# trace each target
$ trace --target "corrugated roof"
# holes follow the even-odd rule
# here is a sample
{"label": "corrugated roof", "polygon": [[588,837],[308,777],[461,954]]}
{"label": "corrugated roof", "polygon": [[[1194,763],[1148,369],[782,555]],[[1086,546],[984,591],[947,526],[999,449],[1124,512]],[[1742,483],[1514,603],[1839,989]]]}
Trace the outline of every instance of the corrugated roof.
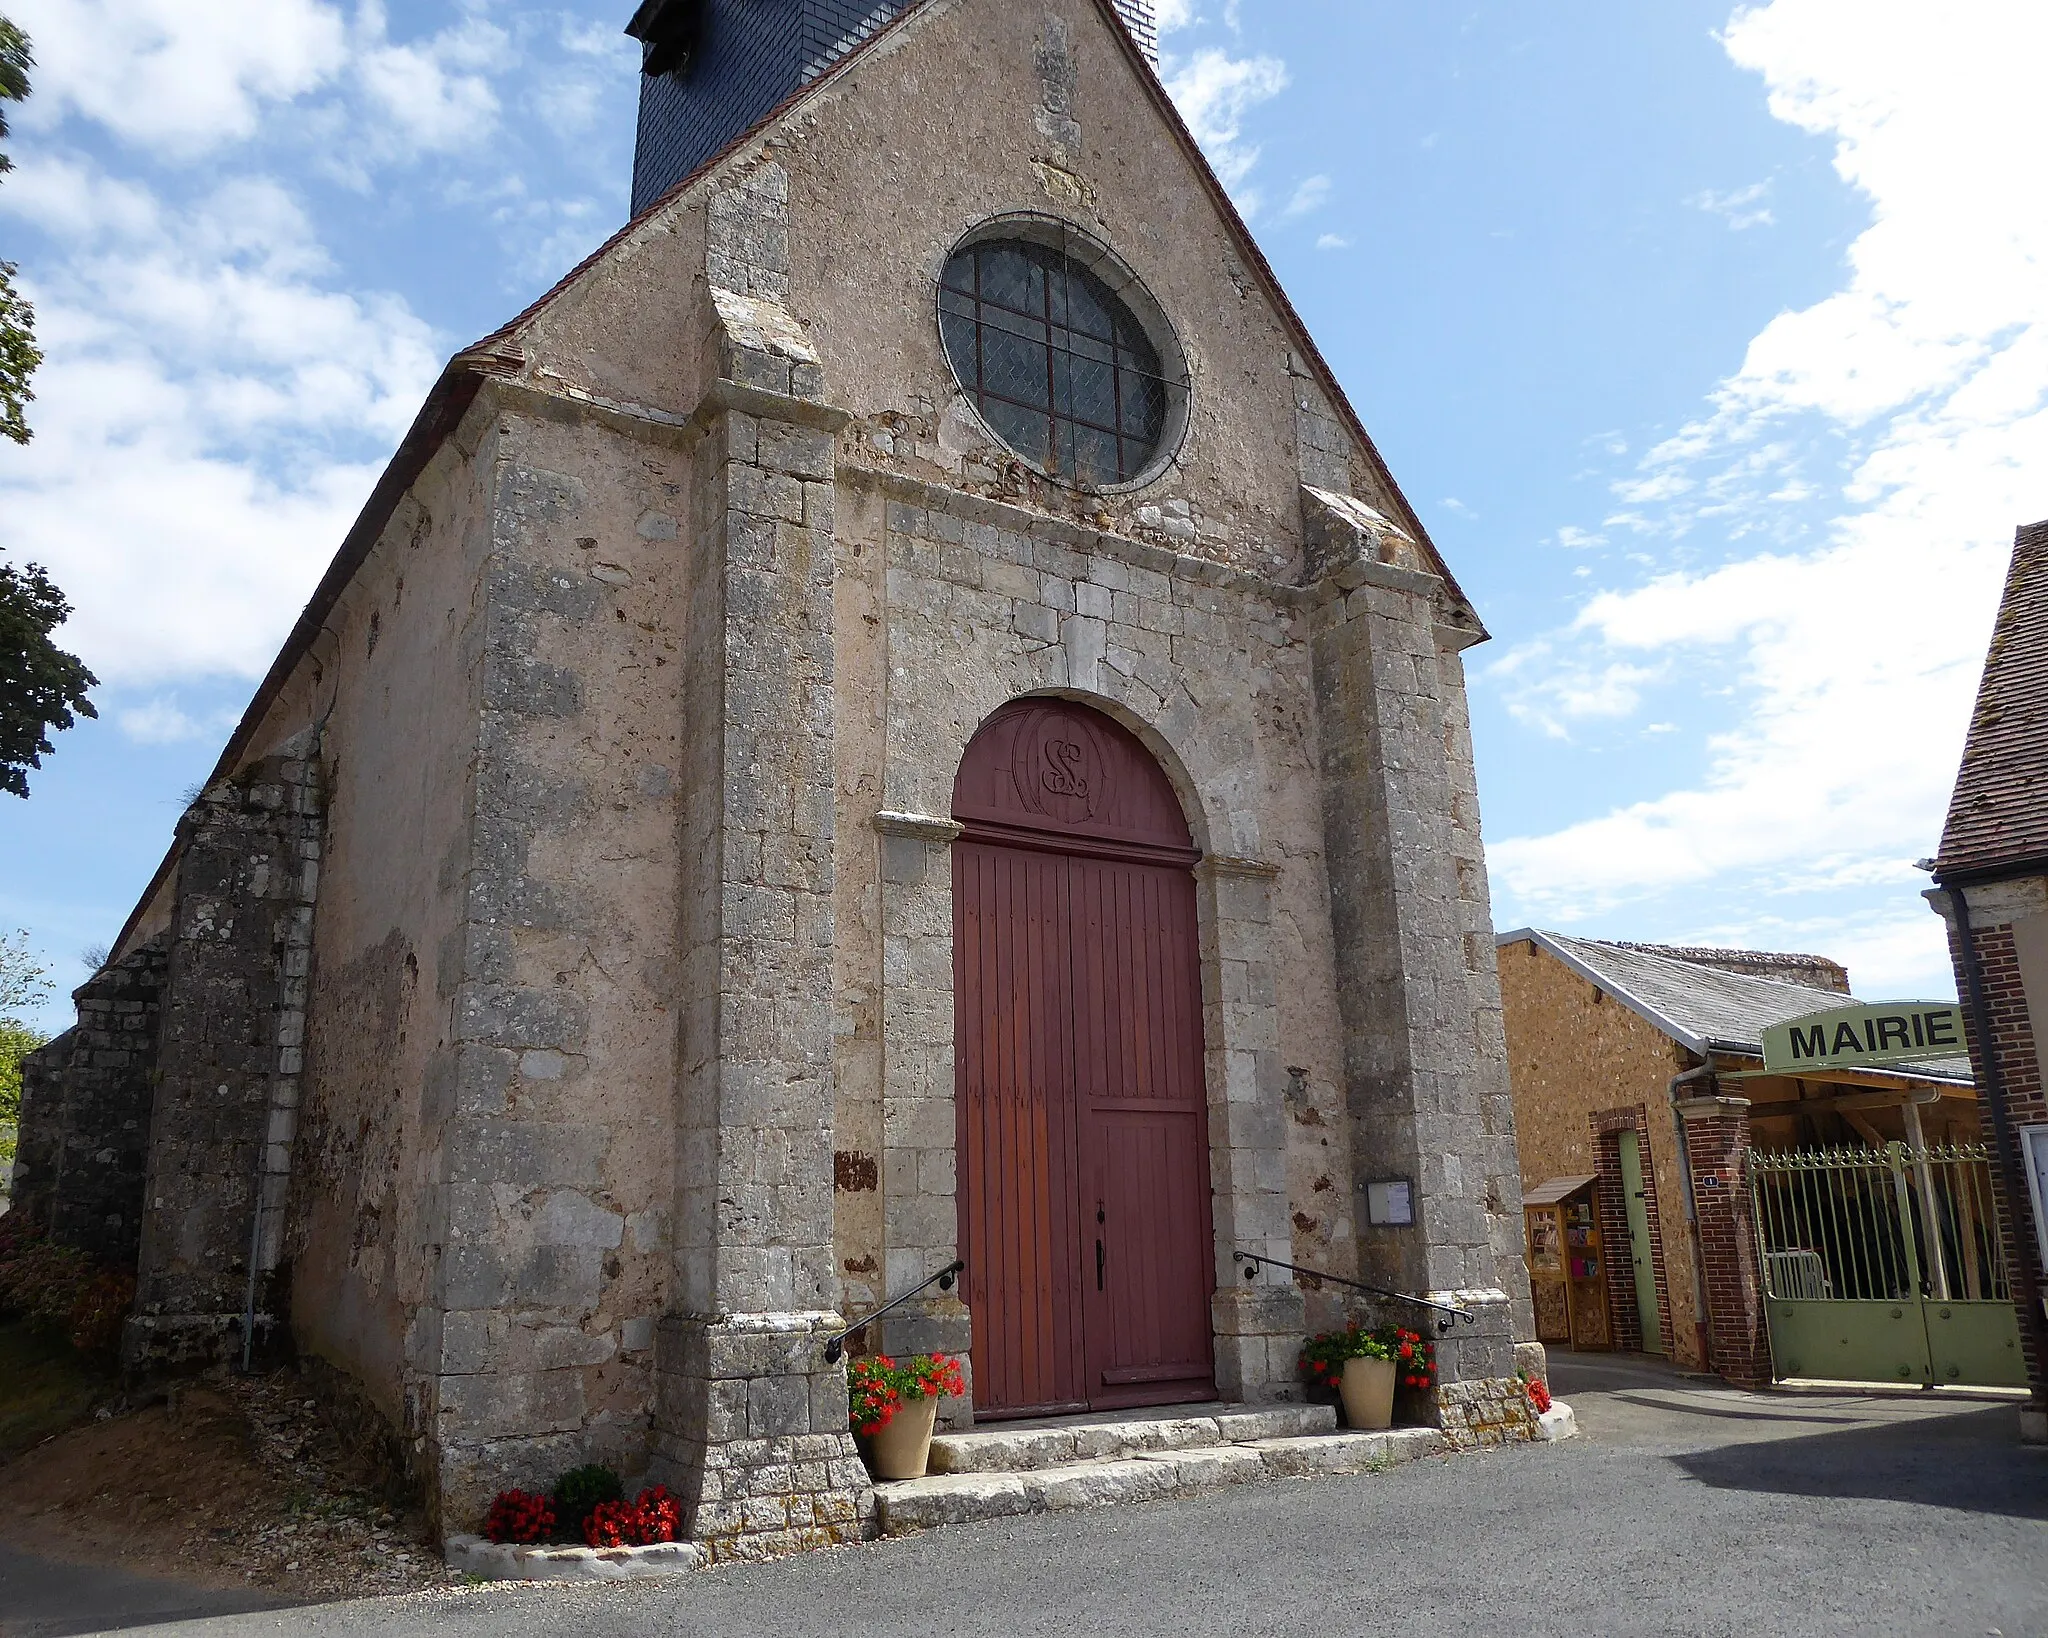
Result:
{"label": "corrugated roof", "polygon": [[[1840,991],[1699,965],[1614,942],[1572,937],[1530,928],[1497,935],[1496,946],[1526,940],[1536,944],[1694,1053],[1722,1052],[1761,1058],[1761,1032],[1768,1026],[1854,1003]],[[1882,1073],[1969,1084],[1972,1078],[1966,1057],[1889,1069]]]}
{"label": "corrugated roof", "polygon": [[1935,874],[1940,878],[1972,875],[2048,859],[2048,520],[2017,530],[2014,552],[1946,822]]}

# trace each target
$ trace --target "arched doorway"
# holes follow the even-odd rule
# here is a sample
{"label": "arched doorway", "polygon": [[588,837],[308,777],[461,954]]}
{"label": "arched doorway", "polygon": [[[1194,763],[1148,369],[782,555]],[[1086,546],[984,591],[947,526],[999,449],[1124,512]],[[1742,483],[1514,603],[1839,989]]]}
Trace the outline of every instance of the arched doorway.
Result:
{"label": "arched doorway", "polygon": [[1191,867],[1199,857],[1172,786],[1144,745],[1108,717],[1068,700],[1021,699],[994,713],[969,746],[956,780],[952,815],[966,827],[953,848],[959,1228],[972,1321],[976,1415],[999,1418],[1214,1398],[1210,1315],[1213,1263],[1198,939]]}

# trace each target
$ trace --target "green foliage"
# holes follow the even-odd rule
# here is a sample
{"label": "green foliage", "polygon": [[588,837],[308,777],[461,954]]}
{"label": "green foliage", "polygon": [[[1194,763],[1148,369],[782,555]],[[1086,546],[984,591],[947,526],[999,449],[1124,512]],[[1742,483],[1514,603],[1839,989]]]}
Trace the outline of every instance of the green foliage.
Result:
{"label": "green foliage", "polygon": [[1311,1337],[1301,1350],[1297,1366],[1303,1378],[1316,1388],[1335,1389],[1342,1377],[1344,1362],[1353,1358],[1392,1360],[1397,1366],[1397,1385],[1411,1389],[1428,1388],[1435,1380],[1434,1346],[1420,1333],[1392,1323],[1370,1329],[1355,1321],[1349,1328]]}
{"label": "green foliage", "polygon": [[40,567],[32,563],[21,569],[0,563],[0,789],[24,798],[29,794],[24,769],[41,766],[41,757],[52,752],[48,731],[68,729],[75,722],[74,711],[89,718],[98,716],[86,693],[98,680],[76,656],[58,649],[48,635],[72,612],[69,603]]}
{"label": "green foliage", "polygon": [[12,935],[0,934],[0,1019],[13,1020],[24,1010],[39,1004],[51,989],[47,969],[35,960],[30,950],[26,931],[18,930]]}
{"label": "green foliage", "polygon": [[[34,65],[30,41],[17,25],[0,14],[0,140],[9,134],[5,102],[25,100],[30,91],[29,71]],[[0,152],[0,174],[12,166],[4,152]]]}
{"label": "green foliage", "polygon": [[582,1540],[589,1517],[600,1502],[621,1500],[623,1495],[622,1481],[614,1471],[599,1465],[588,1465],[568,1470],[557,1482],[552,1497],[556,1514],[556,1530],[563,1539]]}
{"label": "green foliage", "polygon": [[[44,359],[34,340],[32,307],[12,286],[16,265],[0,260],[0,435],[18,444],[28,444],[32,435],[26,421],[25,407],[34,397],[28,381]],[[0,15],[0,140],[7,136],[6,104],[27,98],[30,90],[29,71],[34,62],[28,37],[6,17]],[[0,150],[0,177],[12,168],[10,159]]]}
{"label": "green foliage", "polygon": [[19,1122],[22,1091],[21,1063],[25,1057],[45,1043],[47,1037],[14,1019],[0,1017],[0,1127],[13,1126]]}
{"label": "green foliage", "polygon": [[65,1337],[80,1353],[96,1356],[112,1355],[118,1345],[122,1324],[135,1296],[135,1279],[131,1272],[101,1263],[82,1251],[50,1243],[0,1218],[0,1318],[13,1317],[48,1335]]}
{"label": "green foliage", "polygon": [[12,279],[17,269],[14,263],[0,262],[0,436],[25,446],[33,436],[26,419],[26,405],[35,398],[29,381],[45,357],[34,341],[34,308],[14,287]]}

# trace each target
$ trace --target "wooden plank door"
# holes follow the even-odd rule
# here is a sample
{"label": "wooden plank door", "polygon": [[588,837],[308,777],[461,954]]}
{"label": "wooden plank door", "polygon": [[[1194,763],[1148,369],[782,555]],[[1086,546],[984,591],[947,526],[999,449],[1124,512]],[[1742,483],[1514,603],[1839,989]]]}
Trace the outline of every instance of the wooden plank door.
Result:
{"label": "wooden plank door", "polygon": [[1214,1397],[1209,1294],[1214,1280],[1193,882],[1185,869],[1082,857],[1072,860],[1075,1055],[1086,1253],[1083,1283],[1089,1402],[1098,1407],[1201,1401]]}
{"label": "wooden plank door", "polygon": [[1193,864],[1199,859],[1171,782],[1135,734],[1076,701],[1028,697],[996,711],[971,741],[955,783],[953,813],[965,829],[954,845],[956,1076],[960,1232],[972,1326],[976,1416],[996,1417],[1210,1398],[1214,1390],[1209,1304],[1214,1278]]}
{"label": "wooden plank door", "polygon": [[1069,861],[1054,854],[963,841],[955,844],[955,925],[957,1130],[963,1295],[973,1314],[974,1397],[978,1411],[1017,1415],[1086,1409],[1081,1270],[1081,1216],[1072,1039]]}
{"label": "wooden plank door", "polygon": [[1660,1355],[1664,1352],[1638,1134],[1633,1128],[1619,1133],[1618,1152],[1643,1352]]}

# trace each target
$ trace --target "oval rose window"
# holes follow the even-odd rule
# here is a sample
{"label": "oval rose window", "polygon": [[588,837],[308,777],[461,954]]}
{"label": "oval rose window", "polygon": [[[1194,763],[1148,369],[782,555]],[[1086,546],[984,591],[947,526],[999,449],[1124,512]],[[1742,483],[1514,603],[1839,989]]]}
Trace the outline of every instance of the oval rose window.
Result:
{"label": "oval rose window", "polygon": [[[992,237],[971,241],[952,254],[942,275],[939,303],[941,336],[953,371],[990,431],[1021,458],[1050,475],[1086,488],[1126,487],[1147,477],[1185,420],[1186,372],[1162,359],[1162,344],[1177,356],[1169,331],[1141,286],[1092,245],[1081,252],[1063,236],[1054,244],[1023,237]],[[1149,325],[1134,310],[1134,301],[1154,311]]]}

